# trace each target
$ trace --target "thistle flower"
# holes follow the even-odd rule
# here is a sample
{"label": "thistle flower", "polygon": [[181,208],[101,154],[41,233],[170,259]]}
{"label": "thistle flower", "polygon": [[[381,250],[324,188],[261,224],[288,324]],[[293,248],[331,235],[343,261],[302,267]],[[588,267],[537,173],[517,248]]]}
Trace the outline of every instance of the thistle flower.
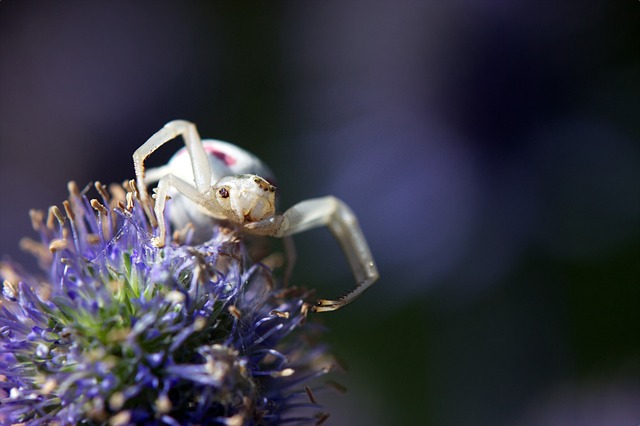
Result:
{"label": "thistle flower", "polygon": [[[122,187],[95,185],[102,200],[90,199],[70,182],[70,196],[63,209],[51,207],[46,218],[43,212],[31,211],[31,220],[42,241],[23,240],[22,246],[36,255],[49,277],[40,279],[9,262],[0,263],[0,273],[4,281],[0,309],[0,422],[57,425],[245,425],[321,422],[328,416],[316,402],[310,386],[312,380],[327,373],[333,363],[324,346],[313,342],[318,326],[306,321],[308,292],[293,288],[277,289],[270,267],[252,261],[242,239],[233,231],[222,227],[214,228],[212,238],[202,245],[172,244],[160,250],[151,243],[152,229],[131,182],[127,193]],[[188,231],[175,237],[188,241]]]}

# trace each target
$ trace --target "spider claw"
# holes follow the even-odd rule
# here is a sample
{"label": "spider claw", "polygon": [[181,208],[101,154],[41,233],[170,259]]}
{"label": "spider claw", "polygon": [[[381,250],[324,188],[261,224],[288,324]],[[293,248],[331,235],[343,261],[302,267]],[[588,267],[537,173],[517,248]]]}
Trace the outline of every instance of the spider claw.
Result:
{"label": "spider claw", "polygon": [[316,301],[316,305],[311,308],[313,312],[327,312],[336,310],[343,306],[344,302],[337,300],[332,300],[320,299]]}

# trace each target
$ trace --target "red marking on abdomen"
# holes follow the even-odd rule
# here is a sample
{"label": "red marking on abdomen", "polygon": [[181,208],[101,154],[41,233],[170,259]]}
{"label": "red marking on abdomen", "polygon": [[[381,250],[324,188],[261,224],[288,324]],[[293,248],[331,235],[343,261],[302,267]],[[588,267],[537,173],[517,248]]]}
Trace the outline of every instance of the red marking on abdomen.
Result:
{"label": "red marking on abdomen", "polygon": [[233,157],[229,155],[210,146],[205,146],[205,149],[208,154],[213,155],[217,158],[224,162],[227,166],[231,166],[236,163],[236,159]]}

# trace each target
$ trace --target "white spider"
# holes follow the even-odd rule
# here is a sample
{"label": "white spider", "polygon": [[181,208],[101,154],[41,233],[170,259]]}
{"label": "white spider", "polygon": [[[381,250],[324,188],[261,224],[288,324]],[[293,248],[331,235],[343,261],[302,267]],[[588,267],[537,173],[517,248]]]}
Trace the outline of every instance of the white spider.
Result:
{"label": "white spider", "polygon": [[[378,272],[367,244],[355,216],[347,205],[333,196],[311,199],[298,203],[281,215],[275,213],[275,187],[267,181],[273,178],[270,170],[255,156],[229,143],[212,140],[201,140],[194,124],[184,120],[176,120],[168,123],[135,151],[133,158],[138,190],[143,201],[149,200],[146,184],[158,181],[154,211],[158,222],[159,235],[153,240],[156,246],[161,247],[165,245],[166,231],[164,220],[165,203],[171,187],[172,194],[185,196],[175,198],[170,212],[172,221],[184,225],[189,222],[199,225],[207,224],[212,218],[224,221],[248,234],[277,237],[285,237],[313,228],[326,225],[341,245],[356,279],[356,286],[347,294],[336,300],[320,299],[312,309],[316,312],[332,311],[350,303],[377,280]],[[147,170],[145,175],[144,160],[162,145],[179,136],[183,137],[186,147],[177,152],[165,166]],[[181,202],[184,197],[190,201]]]}

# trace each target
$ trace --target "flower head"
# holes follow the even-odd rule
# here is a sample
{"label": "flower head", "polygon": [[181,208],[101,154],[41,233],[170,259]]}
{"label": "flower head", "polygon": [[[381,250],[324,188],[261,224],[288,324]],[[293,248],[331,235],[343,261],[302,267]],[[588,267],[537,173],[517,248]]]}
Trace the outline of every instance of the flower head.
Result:
{"label": "flower head", "polygon": [[[69,200],[63,203],[63,211],[53,206],[47,215],[32,210],[31,219],[42,242],[24,240],[23,247],[35,253],[49,276],[41,280],[9,262],[0,263],[0,273],[4,279],[0,310],[0,423],[116,425],[277,424],[284,422],[322,421],[325,417],[315,399],[308,382],[329,371],[332,361],[324,346],[313,342],[318,327],[307,321],[306,291],[293,288],[277,289],[271,270],[265,263],[253,262],[243,241],[234,230],[216,227],[210,240],[201,245],[171,244],[160,250],[152,244],[152,228],[137,198],[133,183],[126,194],[122,187],[112,186],[108,192],[101,184],[95,184],[102,200],[91,200],[71,182]],[[189,241],[188,233],[176,233],[176,238]]]}

